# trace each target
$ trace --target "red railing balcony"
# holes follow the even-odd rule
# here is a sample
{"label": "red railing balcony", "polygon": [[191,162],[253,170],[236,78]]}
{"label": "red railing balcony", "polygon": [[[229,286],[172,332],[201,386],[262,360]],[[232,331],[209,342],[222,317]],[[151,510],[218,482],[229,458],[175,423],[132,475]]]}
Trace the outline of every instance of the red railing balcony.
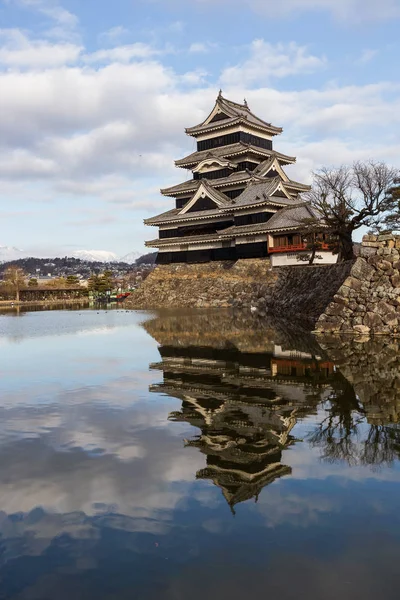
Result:
{"label": "red railing balcony", "polygon": [[[307,244],[303,243],[300,244],[290,245],[274,247],[269,247],[268,251],[270,252],[268,253],[277,253],[307,251]],[[317,251],[318,253],[318,250],[329,250],[329,245],[325,243],[322,243],[318,249]]]}

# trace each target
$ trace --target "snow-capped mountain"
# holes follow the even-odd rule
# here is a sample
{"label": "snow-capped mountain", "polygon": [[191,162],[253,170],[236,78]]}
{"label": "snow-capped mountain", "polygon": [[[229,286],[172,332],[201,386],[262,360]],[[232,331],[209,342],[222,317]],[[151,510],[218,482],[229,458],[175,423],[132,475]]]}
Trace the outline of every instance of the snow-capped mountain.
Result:
{"label": "snow-capped mountain", "polygon": [[72,253],[72,257],[80,259],[85,261],[102,262],[114,262],[119,260],[118,256],[114,253],[109,251],[99,250],[80,250]]}
{"label": "snow-capped mountain", "polygon": [[[73,252],[70,256],[84,261],[109,263],[116,262],[122,262],[133,265],[138,258],[143,254],[137,251],[133,251],[121,257],[119,257],[116,253],[105,250],[89,250],[81,249]],[[0,263],[8,262],[30,257],[31,255],[22,250],[15,247],[3,246],[0,245]],[[59,255],[64,257],[64,252]],[[49,254],[46,258],[52,258]],[[53,255],[54,258],[57,255]]]}
{"label": "snow-capped mountain", "polygon": [[15,247],[3,246],[0,245],[0,263],[5,262],[16,260],[29,256],[22,250]]}
{"label": "snow-capped mountain", "polygon": [[142,253],[135,251],[133,251],[119,258],[119,261],[122,262],[129,264],[134,264],[138,258],[142,256]]}

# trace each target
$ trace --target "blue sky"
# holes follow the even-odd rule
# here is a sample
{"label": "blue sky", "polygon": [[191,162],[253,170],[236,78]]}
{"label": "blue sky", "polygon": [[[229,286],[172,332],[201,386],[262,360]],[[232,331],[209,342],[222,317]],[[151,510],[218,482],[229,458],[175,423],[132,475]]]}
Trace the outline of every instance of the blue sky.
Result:
{"label": "blue sky", "polygon": [[309,182],[312,171],[323,165],[335,165],[365,158],[383,159],[399,167],[400,157],[399,0],[282,0],[278,3],[267,0],[123,0],[0,0],[0,245],[17,246],[28,253],[43,256],[70,254],[79,249],[109,250],[120,256],[134,250],[143,251],[143,240],[154,238],[157,230],[144,227],[142,219],[172,207],[173,200],[160,197],[158,189],[187,179],[186,171],[174,168],[173,161],[192,151],[195,142],[184,135],[184,127],[198,123],[207,115],[221,86],[225,96],[240,102],[245,96],[254,112],[285,129],[275,143],[276,149],[298,156],[298,163],[287,171],[293,178]]}

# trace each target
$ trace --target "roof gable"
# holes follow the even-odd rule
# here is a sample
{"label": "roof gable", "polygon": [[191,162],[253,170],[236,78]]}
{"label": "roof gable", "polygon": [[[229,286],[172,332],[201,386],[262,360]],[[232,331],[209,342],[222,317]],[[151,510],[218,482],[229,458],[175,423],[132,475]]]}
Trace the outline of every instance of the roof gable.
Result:
{"label": "roof gable", "polygon": [[272,157],[268,160],[263,162],[255,169],[254,174],[258,176],[263,177],[267,176],[269,173],[273,172],[277,175],[279,175],[284,182],[288,182],[289,178],[284,171],[279,161],[276,157]]}
{"label": "roof gable", "polygon": [[280,181],[279,181],[276,186],[273,192],[269,193],[271,197],[277,196],[278,197],[285,197],[289,199],[293,199],[293,195],[287,190],[284,184],[284,182]]}
{"label": "roof gable", "polygon": [[210,124],[213,123],[220,121],[225,120],[230,118],[226,113],[222,112],[217,112],[209,121]]}
{"label": "roof gable", "polygon": [[199,172],[205,167],[214,167],[217,169],[232,167],[230,168],[236,168],[236,165],[227,159],[216,157],[211,152],[209,157],[199,163],[193,170],[193,172]]}
{"label": "roof gable", "polygon": [[[200,210],[208,210],[213,207],[209,203],[214,203],[214,208],[223,208],[231,204],[229,198],[222,193],[215,189],[206,182],[201,180],[201,181],[197,190],[190,201],[183,207],[179,213],[179,215],[183,215],[189,212]],[[200,208],[204,206],[206,208]]]}
{"label": "roof gable", "polygon": [[251,112],[246,101],[242,104],[231,101],[223,97],[220,91],[213,109],[206,119],[201,123],[193,127],[187,128],[186,131],[189,135],[195,135],[203,130],[207,130],[220,122],[222,126],[227,126],[231,124],[244,122],[251,126],[268,131],[272,135],[277,135],[283,132],[280,127],[276,127],[261,119]]}
{"label": "roof gable", "polygon": [[226,119],[235,119],[239,116],[227,103],[223,102],[223,98],[221,92],[217,98],[217,99],[213,109],[206,119],[200,124],[196,127],[201,127],[206,126],[212,123]]}
{"label": "roof gable", "polygon": [[278,205],[280,199],[284,198],[293,202],[295,201],[279,177],[273,177],[261,182],[259,178],[256,178],[250,183],[239,197],[235,199],[234,204],[236,206],[244,206],[256,204],[262,202],[267,202],[272,200],[275,196],[278,200]]}

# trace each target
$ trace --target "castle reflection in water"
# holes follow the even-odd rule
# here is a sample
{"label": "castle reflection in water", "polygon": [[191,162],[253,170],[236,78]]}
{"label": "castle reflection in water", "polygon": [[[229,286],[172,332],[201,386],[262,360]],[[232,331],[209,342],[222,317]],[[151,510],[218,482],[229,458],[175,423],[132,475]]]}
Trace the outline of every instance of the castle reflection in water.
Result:
{"label": "castle reflection in water", "polygon": [[257,499],[262,489],[277,479],[291,473],[291,468],[282,462],[282,452],[297,441],[291,432],[298,421],[316,412],[316,408],[331,389],[333,380],[338,377],[333,363],[325,357],[313,338],[304,332],[288,337],[285,329],[251,320],[247,324],[230,313],[200,313],[194,317],[193,313],[187,318],[183,315],[173,315],[149,321],[143,325],[160,345],[161,362],[150,365],[151,369],[163,372],[163,382],[150,387],[150,391],[178,398],[182,403],[181,409],[168,415],[171,421],[185,422],[197,428],[201,434],[185,442],[186,446],[196,447],[205,457],[205,467],[197,472],[196,478],[210,480],[220,488],[232,511],[237,503],[253,498]]}

